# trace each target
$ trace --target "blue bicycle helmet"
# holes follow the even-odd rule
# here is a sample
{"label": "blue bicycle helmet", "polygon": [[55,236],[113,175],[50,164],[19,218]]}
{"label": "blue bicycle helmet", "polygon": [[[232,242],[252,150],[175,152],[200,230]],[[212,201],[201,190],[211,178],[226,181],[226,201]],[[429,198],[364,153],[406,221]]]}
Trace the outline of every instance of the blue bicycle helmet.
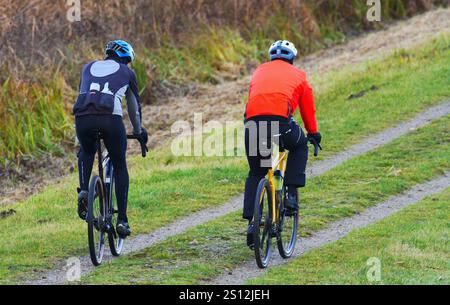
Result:
{"label": "blue bicycle helmet", "polygon": [[271,46],[268,52],[271,60],[278,59],[285,59],[289,61],[293,61],[296,57],[298,52],[293,43],[290,42],[286,40],[281,40],[274,42]]}
{"label": "blue bicycle helmet", "polygon": [[135,58],[135,54],[133,49],[131,45],[128,43],[122,40],[115,40],[107,43],[105,50],[105,54],[108,55],[109,52],[112,51],[118,56],[121,58],[128,58],[129,62],[133,62]]}

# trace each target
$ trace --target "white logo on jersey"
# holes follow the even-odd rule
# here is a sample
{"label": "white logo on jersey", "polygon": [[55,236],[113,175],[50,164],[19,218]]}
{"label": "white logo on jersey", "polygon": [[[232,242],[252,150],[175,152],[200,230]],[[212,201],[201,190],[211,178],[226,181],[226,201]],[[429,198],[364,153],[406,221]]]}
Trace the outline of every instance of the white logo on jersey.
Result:
{"label": "white logo on jersey", "polygon": [[99,61],[95,62],[91,65],[90,72],[94,77],[105,77],[112,74],[116,73],[120,68],[120,64],[112,60],[107,60],[103,61]]}

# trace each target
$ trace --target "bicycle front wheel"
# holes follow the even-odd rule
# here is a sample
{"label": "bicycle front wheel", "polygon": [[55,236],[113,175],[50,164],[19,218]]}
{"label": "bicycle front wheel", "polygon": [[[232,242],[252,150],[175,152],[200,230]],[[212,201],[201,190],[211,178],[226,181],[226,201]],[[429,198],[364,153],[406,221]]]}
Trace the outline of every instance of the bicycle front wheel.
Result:
{"label": "bicycle front wheel", "polygon": [[106,179],[106,188],[108,195],[108,203],[110,223],[109,222],[110,227],[108,233],[108,240],[111,253],[114,256],[120,256],[123,249],[123,245],[124,239],[119,237],[114,227],[117,221],[117,215],[118,211],[117,202],[115,194],[115,182],[114,178],[113,167],[109,165],[110,167],[108,171],[108,175]]}
{"label": "bicycle front wheel", "polygon": [[283,198],[285,198],[284,193],[277,205],[279,208],[280,213],[280,217],[278,227],[278,236],[277,243],[279,252],[282,258],[286,259],[291,257],[294,253],[295,247],[297,241],[298,221],[298,212],[292,214],[287,212],[284,206]]}
{"label": "bicycle front wheel", "polygon": [[88,230],[88,241],[91,260],[94,265],[97,266],[101,264],[103,257],[105,245],[105,213],[106,209],[104,188],[100,177],[94,176],[90,182],[88,200],[88,212],[87,216]]}
{"label": "bicycle front wheel", "polygon": [[272,223],[272,203],[271,205],[272,198],[271,189],[267,179],[262,179],[259,184],[257,190],[255,202],[254,217],[254,249],[256,262],[259,268],[267,268],[270,258],[271,253],[272,237],[271,231]]}

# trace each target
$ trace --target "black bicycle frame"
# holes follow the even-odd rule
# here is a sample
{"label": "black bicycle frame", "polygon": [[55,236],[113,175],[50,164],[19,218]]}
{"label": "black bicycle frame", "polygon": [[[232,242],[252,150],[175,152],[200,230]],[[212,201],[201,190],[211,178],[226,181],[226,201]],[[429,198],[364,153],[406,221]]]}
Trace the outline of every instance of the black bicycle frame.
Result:
{"label": "black bicycle frame", "polygon": [[99,176],[102,182],[104,183],[103,168],[103,159],[101,145],[101,133],[97,131],[96,134],[97,150],[98,160],[98,164]]}
{"label": "black bicycle frame", "polygon": [[[102,184],[105,188],[106,198],[108,204],[108,208],[111,209],[113,208],[110,201],[112,197],[112,186],[113,172],[114,170],[110,160],[109,155],[103,157],[102,153],[101,132],[96,130],[97,156],[98,154],[98,166],[99,176],[102,182]],[[145,157],[148,149],[145,144],[140,143],[142,156]],[[127,135],[127,139],[137,139],[137,135]],[[106,176],[104,176],[104,171],[106,167]],[[110,213],[117,212],[111,210]]]}
{"label": "black bicycle frame", "polygon": [[[99,176],[105,189],[106,200],[107,204],[107,208],[112,210],[109,211],[111,214],[115,212],[111,209],[113,208],[111,204],[112,192],[113,167],[110,159],[108,154],[105,158],[102,153],[101,133],[97,132],[96,136],[97,148],[98,162],[98,166]],[[104,171],[106,168],[106,175],[104,175]]]}

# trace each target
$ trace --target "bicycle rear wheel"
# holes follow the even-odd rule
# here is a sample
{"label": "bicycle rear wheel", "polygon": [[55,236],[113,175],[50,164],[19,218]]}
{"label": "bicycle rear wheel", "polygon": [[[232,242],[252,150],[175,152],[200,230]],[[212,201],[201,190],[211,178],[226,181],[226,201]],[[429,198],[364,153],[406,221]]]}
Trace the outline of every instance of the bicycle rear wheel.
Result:
{"label": "bicycle rear wheel", "polygon": [[105,243],[105,214],[106,208],[103,184],[99,176],[94,176],[90,182],[88,200],[88,212],[87,216],[88,230],[88,236],[89,250],[92,263],[96,266],[101,264],[103,258]]}
{"label": "bicycle rear wheel", "polygon": [[276,204],[279,206],[280,216],[278,227],[278,236],[277,243],[279,252],[281,256],[286,259],[291,257],[294,252],[297,239],[298,221],[298,211],[294,214],[290,215],[286,215],[286,210],[284,206],[284,193],[279,203]]}
{"label": "bicycle rear wheel", "polygon": [[109,223],[110,227],[108,233],[108,240],[111,253],[114,256],[120,256],[123,249],[123,245],[124,239],[119,237],[116,231],[114,226],[117,222],[117,210],[118,210],[116,197],[115,194],[115,183],[113,169],[111,165],[108,165],[111,166],[107,171],[108,174],[106,180],[106,187],[108,195],[108,199],[109,215],[110,219]]}
{"label": "bicycle rear wheel", "polygon": [[271,189],[267,180],[268,179],[262,179],[259,184],[257,190],[255,202],[254,217],[254,249],[256,261],[259,268],[267,268],[270,259],[272,240],[271,230],[272,222],[272,207],[271,202],[272,198]]}

